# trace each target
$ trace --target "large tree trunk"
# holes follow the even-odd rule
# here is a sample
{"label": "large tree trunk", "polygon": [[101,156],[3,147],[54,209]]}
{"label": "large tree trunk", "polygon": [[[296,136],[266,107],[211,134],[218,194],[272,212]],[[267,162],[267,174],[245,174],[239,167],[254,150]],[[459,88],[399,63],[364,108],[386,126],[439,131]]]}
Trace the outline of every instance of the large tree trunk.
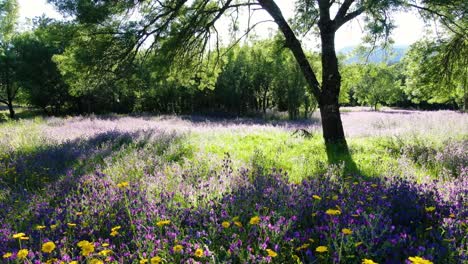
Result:
{"label": "large tree trunk", "polygon": [[15,112],[13,107],[13,103],[11,102],[10,102],[6,105],[8,105],[9,113],[10,118],[13,119],[15,118]]}

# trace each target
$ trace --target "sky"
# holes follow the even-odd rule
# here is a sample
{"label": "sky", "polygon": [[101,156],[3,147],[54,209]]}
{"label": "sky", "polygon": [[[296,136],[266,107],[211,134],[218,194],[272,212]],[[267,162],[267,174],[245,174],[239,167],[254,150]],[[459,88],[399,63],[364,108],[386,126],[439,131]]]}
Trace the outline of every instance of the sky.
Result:
{"label": "sky", "polygon": [[[416,14],[408,13],[397,13],[394,17],[397,22],[397,27],[392,34],[392,37],[395,42],[395,45],[408,45],[413,43],[424,36],[424,23]],[[55,18],[61,18],[62,16],[56,11],[52,5],[48,4],[46,0],[18,0],[20,7],[20,21],[25,22],[27,18],[33,18],[45,14],[50,17]],[[351,22],[346,24],[338,30],[336,37],[336,49],[339,50],[348,46],[355,46],[360,44],[363,35],[362,30],[363,23],[356,19]],[[288,18],[293,15],[293,7],[290,0],[276,0],[277,3],[280,7],[285,17]],[[257,29],[257,35],[267,35],[268,29],[277,27],[272,23],[270,23]],[[306,44],[308,48],[313,48],[318,45],[315,40],[311,40]],[[259,13],[260,20],[269,19],[269,15]]]}

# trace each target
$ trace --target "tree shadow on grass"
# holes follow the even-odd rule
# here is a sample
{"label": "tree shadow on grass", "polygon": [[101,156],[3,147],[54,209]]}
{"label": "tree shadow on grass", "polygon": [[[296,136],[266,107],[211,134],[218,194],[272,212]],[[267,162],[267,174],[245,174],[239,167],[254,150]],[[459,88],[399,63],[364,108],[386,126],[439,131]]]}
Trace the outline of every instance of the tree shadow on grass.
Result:
{"label": "tree shadow on grass", "polygon": [[[156,134],[152,130],[146,131],[141,130],[133,132],[112,131],[100,133],[88,138],[80,138],[57,144],[51,144],[40,147],[31,152],[21,151],[10,153],[0,161],[0,185],[1,189],[0,198],[0,219],[4,219],[14,211],[18,211],[29,204],[36,194],[42,196],[53,186],[66,184],[70,190],[84,174],[93,172],[103,164],[105,159],[124,147],[133,145],[137,148],[142,148],[155,140]],[[169,139],[161,143],[162,151],[170,147],[174,140]],[[173,134],[163,135],[173,138]]]}

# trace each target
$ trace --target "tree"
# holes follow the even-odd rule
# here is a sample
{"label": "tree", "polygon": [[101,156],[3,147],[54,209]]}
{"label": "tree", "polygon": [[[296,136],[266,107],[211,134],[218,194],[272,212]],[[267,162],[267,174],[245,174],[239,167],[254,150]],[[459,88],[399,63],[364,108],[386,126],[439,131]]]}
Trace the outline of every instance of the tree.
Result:
{"label": "tree", "polygon": [[13,49],[12,42],[15,32],[16,23],[18,16],[18,5],[16,0],[1,0],[0,3],[0,102],[8,106],[10,118],[15,118],[15,112],[13,106],[13,102],[17,95],[19,87],[15,81],[16,59],[17,55]]}
{"label": "tree", "polygon": [[[165,52],[175,60],[202,59],[206,56],[206,49],[212,46],[214,50],[219,50],[218,42],[213,44],[212,39],[218,36],[217,21],[225,14],[231,14],[236,29],[239,11],[244,8],[248,13],[246,17],[249,32],[254,25],[250,25],[250,19],[259,7],[269,13],[284,36],[286,46],[292,53],[308,85],[310,92],[318,101],[322,120],[323,136],[329,153],[338,146],[337,150],[349,156],[339,109],[339,99],[341,80],[335,49],[335,33],[343,25],[361,15],[365,15],[366,29],[376,40],[383,36],[387,37],[393,27],[390,12],[409,7],[421,8],[411,0],[345,0],[341,1],[319,0],[296,0],[296,18],[294,23],[286,20],[274,0],[246,0],[242,1],[224,0],[198,0],[192,1],[182,0],[134,1],[128,0],[115,2],[111,1],[69,0],[49,0],[63,11],[72,14],[81,22],[107,25],[114,24],[119,25],[109,34],[118,39],[125,32],[133,33],[134,41],[126,57],[132,57],[152,38],[152,43],[146,51]],[[298,36],[308,32],[314,32],[313,28],[317,28],[321,44],[322,75],[320,81],[304,51]],[[445,1],[433,0],[426,2],[431,4],[428,9],[445,5]],[[143,15],[136,21],[128,18],[132,9]],[[465,7],[462,2],[457,2],[457,7]],[[333,17],[332,10],[337,10]]]}

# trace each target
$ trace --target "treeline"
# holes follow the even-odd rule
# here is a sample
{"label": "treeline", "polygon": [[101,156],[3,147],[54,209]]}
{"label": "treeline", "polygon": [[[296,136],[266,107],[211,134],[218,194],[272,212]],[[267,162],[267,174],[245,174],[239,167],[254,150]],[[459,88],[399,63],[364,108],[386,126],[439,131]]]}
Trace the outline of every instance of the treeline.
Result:
{"label": "treeline", "polygon": [[[184,64],[184,59],[174,63],[171,53],[145,53],[144,49],[131,58],[119,59],[127,46],[125,35],[118,43],[110,35],[94,33],[92,28],[70,22],[55,21],[44,17],[36,19],[32,30],[19,33],[15,28],[15,6],[5,6],[9,1],[4,0],[0,39],[0,102],[8,106],[13,117],[15,104],[23,104],[39,108],[49,115],[117,112],[122,113],[142,112],[161,113],[218,113],[237,116],[265,114],[268,109],[287,112],[291,120],[306,117],[317,108],[317,103],[308,88],[300,69],[279,35],[270,40],[250,41],[227,48],[219,47],[216,53],[204,54],[204,62],[197,65]],[[380,105],[397,106],[414,106],[435,104],[450,108],[466,109],[466,60],[466,41],[457,44],[460,56],[448,65],[450,76],[441,76],[439,71],[449,47],[458,41],[453,37],[444,42],[424,40],[414,44],[402,62],[391,65],[385,63],[375,64],[355,63],[341,66],[342,82],[340,101],[342,105],[367,105],[377,109]],[[320,55],[310,51],[308,57],[315,71],[320,73]]]}

